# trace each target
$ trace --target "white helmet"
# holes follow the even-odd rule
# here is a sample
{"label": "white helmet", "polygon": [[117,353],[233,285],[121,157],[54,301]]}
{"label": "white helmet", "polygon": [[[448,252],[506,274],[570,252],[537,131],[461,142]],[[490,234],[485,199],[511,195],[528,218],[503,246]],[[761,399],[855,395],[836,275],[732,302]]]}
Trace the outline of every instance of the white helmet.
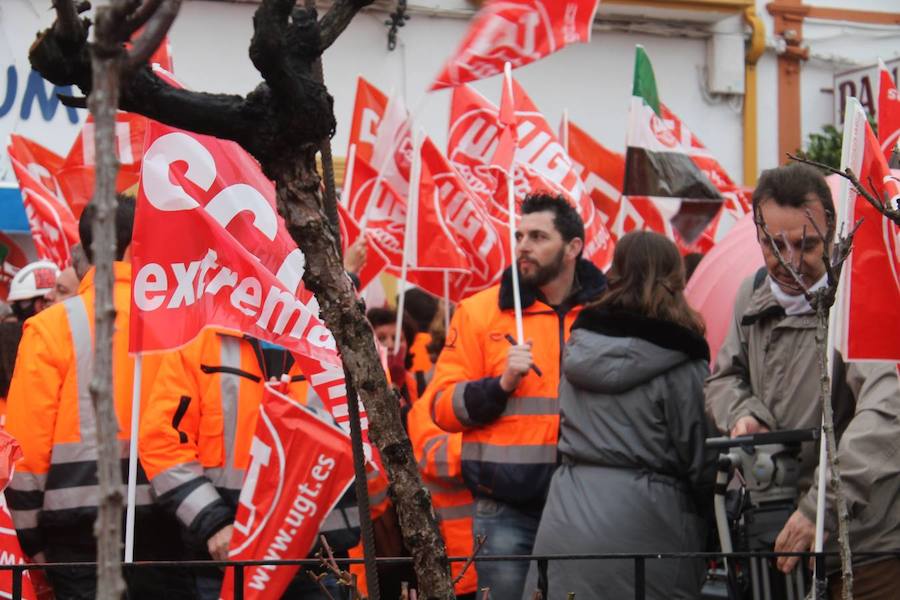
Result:
{"label": "white helmet", "polygon": [[59,271],[57,265],[50,261],[41,260],[29,264],[17,271],[10,283],[7,301],[11,302],[21,300],[42,297],[54,290]]}

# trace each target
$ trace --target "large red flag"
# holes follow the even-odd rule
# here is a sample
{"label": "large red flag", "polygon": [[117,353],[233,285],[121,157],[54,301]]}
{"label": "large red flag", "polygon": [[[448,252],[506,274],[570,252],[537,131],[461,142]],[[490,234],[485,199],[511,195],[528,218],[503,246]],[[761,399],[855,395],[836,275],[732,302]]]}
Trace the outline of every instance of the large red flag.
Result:
{"label": "large red flag", "polygon": [[68,266],[71,261],[70,247],[79,242],[78,225],[69,208],[60,201],[36,179],[32,176],[22,164],[10,156],[11,163],[19,184],[26,213],[37,253],[40,258],[52,261],[62,269]]}
{"label": "large red flag", "polygon": [[890,73],[884,63],[880,61],[879,68],[880,75],[878,109],[877,107],[879,140],[882,151],[889,162],[892,154],[900,141],[900,93],[893,80]]}
{"label": "large red flag", "polygon": [[261,172],[257,163],[236,144],[151,123],[147,135],[148,149],[143,162],[132,248],[134,270],[130,338],[130,350],[136,352],[178,348],[194,338],[204,327],[213,325],[241,332],[281,345],[292,351],[309,382],[343,428],[348,422],[344,377],[333,336],[317,316],[317,303],[300,284],[305,260],[289,236],[275,207],[273,184]]}
{"label": "large red flag", "polygon": [[[900,362],[900,322],[885,317],[885,312],[900,304],[900,228],[889,219],[881,214],[849,186],[848,202],[842,209],[847,226],[864,219],[854,238],[853,249],[845,266],[843,293],[841,298],[842,316],[836,338],[843,357],[849,360],[884,360]],[[847,104],[843,150],[842,167],[850,167],[864,185],[872,184],[872,192],[886,204],[895,207],[900,199],[900,178],[890,171],[877,139],[868,124],[864,110],[856,100],[851,98]]]}
{"label": "large red flag", "polygon": [[[280,560],[307,556],[314,546],[322,523],[351,484],[354,476],[351,448],[347,434],[327,422],[327,417],[301,405],[266,384],[250,452],[251,461],[246,473],[239,499],[229,551],[230,560]],[[278,600],[298,570],[298,566],[261,565],[245,568],[243,598],[250,600]],[[234,569],[227,569],[220,596],[221,600],[231,600],[234,596]]]}
{"label": "large red flag", "polygon": [[389,99],[376,87],[360,76],[357,82],[357,87],[348,145],[348,158],[354,151],[356,156],[371,164],[379,127]]}
{"label": "large red flag", "polygon": [[591,29],[599,0],[489,0],[476,14],[463,41],[432,84],[430,90],[456,86],[502,73],[505,63],[509,62],[515,68],[534,62],[572,43],[590,41]]}

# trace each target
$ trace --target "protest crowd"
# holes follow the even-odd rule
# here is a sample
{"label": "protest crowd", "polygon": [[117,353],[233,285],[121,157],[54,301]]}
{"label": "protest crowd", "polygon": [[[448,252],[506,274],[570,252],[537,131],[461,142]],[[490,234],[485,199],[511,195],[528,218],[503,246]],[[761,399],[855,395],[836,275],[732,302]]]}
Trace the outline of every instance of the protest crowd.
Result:
{"label": "protest crowd", "polygon": [[[457,599],[633,598],[638,583],[630,560],[476,560],[493,556],[726,552],[722,524],[753,528],[750,499],[733,501],[755,474],[724,469],[710,438],[741,438],[748,457],[761,434],[822,428],[822,358],[826,353],[844,514],[814,442],[784,448],[792,469],[771,468],[791,496],[778,499],[784,518],[765,522],[759,550],[780,553],[827,551],[828,598],[841,598],[844,581],[838,554],[842,525],[848,527],[855,599],[895,599],[900,563],[900,339],[865,338],[885,315],[879,299],[836,289],[831,327],[841,335],[824,340],[815,292],[838,284],[826,259],[836,246],[836,226],[865,215],[841,287],[896,268],[897,256],[881,241],[881,216],[854,191],[841,192],[817,167],[797,162],[764,171],[752,190],[735,185],[699,141],[659,99],[649,58],[640,46],[636,51],[632,127],[619,197],[586,188],[582,180],[604,148],[568,121],[558,137],[507,69],[499,107],[444,71],[434,85],[454,88],[452,120],[478,109],[492,115],[497,141],[488,148],[455,128],[446,154],[407,123],[389,122],[405,110],[360,77],[356,105],[379,111],[388,146],[362,136],[356,117],[338,209],[344,271],[361,303],[445,544],[450,566]],[[372,519],[378,557],[407,557],[393,490],[362,413],[367,503],[357,496],[349,440],[349,395],[333,337],[319,317],[317,300],[301,281],[304,261],[276,209],[274,185],[239,145],[121,112],[140,148],[120,176],[115,213],[113,397],[124,486],[121,500],[131,513],[122,541],[137,562],[259,560],[363,557],[362,521]],[[0,308],[0,458],[11,467],[0,522],[13,529],[23,561],[62,564],[29,573],[29,598],[93,599],[98,591],[96,570],[75,565],[97,559],[98,472],[97,415],[92,395],[97,285],[94,234],[98,211],[88,192],[28,168],[54,162],[38,143],[13,135],[8,154],[23,192],[32,227],[59,226],[33,236],[39,257],[9,276]],[[150,565],[124,570],[128,599],[230,600],[238,583],[230,568]],[[348,588],[324,561],[317,567],[247,567],[244,597],[300,600],[352,598]],[[715,598],[716,573],[704,558],[679,557],[646,561],[643,597],[661,599]],[[859,109],[857,150],[880,198],[899,199],[898,150],[883,152]],[[803,556],[781,556],[761,561],[775,597],[794,598],[793,580],[811,586],[811,566]],[[400,598],[417,574],[406,564],[383,564],[377,571],[382,598]],[[663,151],[647,137],[664,123],[678,131],[679,151]],[[562,168],[540,163],[531,134],[550,140]],[[710,307],[696,289],[730,285],[729,305]],[[365,572],[355,565],[356,588],[366,590]],[[716,503],[728,493],[730,524]],[[161,58],[160,76],[175,85]],[[740,235],[740,250],[725,250]]]}

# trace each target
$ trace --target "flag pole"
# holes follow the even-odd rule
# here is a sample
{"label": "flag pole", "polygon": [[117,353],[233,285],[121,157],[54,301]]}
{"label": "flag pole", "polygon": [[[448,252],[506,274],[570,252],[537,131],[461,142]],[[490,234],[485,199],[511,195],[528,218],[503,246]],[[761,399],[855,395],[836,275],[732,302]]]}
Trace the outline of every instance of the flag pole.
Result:
{"label": "flag pole", "polygon": [[[514,308],[516,331],[516,341],[519,346],[525,343],[524,337],[520,288],[516,257],[516,210],[514,176],[514,158],[506,173],[507,177],[507,193],[509,225],[509,241]],[[504,66],[504,84],[510,88],[506,92],[512,97],[512,87],[511,64],[507,61]],[[513,127],[515,125],[507,125]]]}
{"label": "flag pole", "polygon": [[125,555],[124,562],[129,563],[133,562],[134,556],[134,536],[138,448],[138,442],[141,396],[142,354],[138,353],[135,358],[131,415],[127,493],[125,544]]}
{"label": "flag pole", "polygon": [[561,144],[568,155],[569,151],[569,118],[568,109],[564,107],[562,114],[562,121],[561,125],[560,138]]}
{"label": "flag pole", "polygon": [[444,314],[444,327],[445,335],[449,332],[450,312],[449,283],[449,270],[443,270],[443,292]]}
{"label": "flag pole", "polygon": [[355,166],[356,144],[351,144],[348,153],[345,165],[345,173],[342,185],[341,204],[349,210],[352,199],[350,196],[353,180],[353,171]]}
{"label": "flag pole", "polygon": [[[416,132],[413,143],[413,159],[411,168],[410,183],[406,211],[406,217],[401,268],[401,276],[398,287],[398,302],[396,320],[396,327],[393,351],[395,355],[399,350],[402,331],[402,323],[405,306],[405,288],[407,280],[412,231],[416,221],[414,217],[417,212],[417,208],[419,192],[419,184],[421,173],[421,149],[422,137],[421,132]],[[403,382],[394,382],[399,384]]]}

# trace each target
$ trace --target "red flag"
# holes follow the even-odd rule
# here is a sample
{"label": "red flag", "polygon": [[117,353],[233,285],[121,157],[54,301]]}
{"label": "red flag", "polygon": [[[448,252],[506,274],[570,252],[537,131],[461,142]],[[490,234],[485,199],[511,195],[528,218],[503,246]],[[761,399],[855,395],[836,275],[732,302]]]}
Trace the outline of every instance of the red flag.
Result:
{"label": "red flag", "polygon": [[[364,290],[370,282],[376,278],[388,265],[388,259],[374,241],[369,233],[366,233],[366,246],[367,250],[365,263],[358,274],[360,282],[360,290]],[[358,224],[342,205],[337,204],[341,230],[342,250],[344,253],[359,237],[362,233]]]}
{"label": "red flag", "polygon": [[18,180],[26,213],[37,253],[40,258],[52,261],[62,269],[68,266],[71,260],[70,247],[79,242],[78,225],[69,208],[61,202],[35,178],[27,170],[22,164],[10,156],[14,172]]}
{"label": "red flag", "polygon": [[481,200],[476,196],[447,159],[430,139],[426,139],[422,147],[423,170],[427,170],[438,190],[440,196],[435,209],[449,228],[459,248],[467,259],[471,276],[461,296],[467,296],[498,283],[505,267],[509,263],[507,246],[504,242],[507,229],[503,224],[491,218]]}
{"label": "red flag", "polygon": [[378,247],[379,253],[385,257],[389,266],[399,268],[402,260],[403,234],[405,226],[406,200],[393,187],[389,182],[383,179],[379,181],[376,170],[362,158],[356,158],[353,162],[349,186],[344,195],[347,200],[347,211],[360,226],[365,228],[366,232]]}
{"label": "red flag", "polygon": [[509,62],[515,68],[534,62],[575,42],[589,42],[592,24],[599,0],[491,0],[485,4],[475,16],[463,41],[432,84],[430,90],[456,86],[502,73],[504,63]]}
{"label": "red flag", "polygon": [[[77,218],[94,195],[94,174],[95,170],[94,137],[95,133],[93,117],[89,115],[57,175],[64,196]],[[116,186],[119,193],[132,187],[138,182],[144,146],[145,133],[148,121],[144,116],[119,111],[116,116],[115,134],[116,140],[116,153],[120,163]]]}
{"label": "red flag", "polygon": [[[885,318],[885,311],[900,304],[900,228],[887,218],[883,216],[850,187],[847,206],[843,207],[844,221],[850,226],[861,218],[865,219],[854,237],[853,249],[845,266],[844,289],[841,299],[842,319],[837,335],[838,346],[846,360],[884,360],[900,362],[900,322]],[[890,171],[877,139],[868,124],[864,110],[855,99],[848,99],[842,165],[851,168],[865,186],[871,181],[872,193],[894,208],[900,200],[900,179]]]}
{"label": "red flag", "polygon": [[877,107],[879,141],[886,160],[890,161],[892,153],[900,141],[900,94],[886,66],[880,60],[879,65],[880,78],[878,108]]}
{"label": "red flag", "polygon": [[148,149],[143,162],[132,248],[134,268],[130,339],[132,353],[177,348],[194,338],[204,327],[213,325],[241,332],[276,343],[293,352],[302,371],[341,426],[347,426],[346,390],[340,361],[332,334],[318,318],[316,300],[300,285],[305,259],[292,241],[275,207],[274,186],[261,172],[257,163],[235,143],[181,131],[153,122],[148,126]]}
{"label": "red flag", "polygon": [[39,182],[54,196],[60,201],[67,204],[57,177],[65,159],[36,142],[18,134],[10,134],[10,143],[7,149],[9,156],[15,159]]}
{"label": "red flag", "polygon": [[[303,407],[267,384],[250,452],[251,463],[246,473],[239,499],[229,551],[230,560],[279,560],[307,556],[315,544],[320,526],[352,482],[354,477],[351,448],[348,435],[308,408]],[[298,566],[261,565],[245,568],[243,598],[250,600],[278,600],[298,570]],[[234,569],[227,569],[220,597],[225,600],[234,598]]]}
{"label": "red flag", "polygon": [[[613,244],[609,234],[582,183],[572,162],[544,117],[518,83],[513,79],[512,89],[515,106],[515,129],[516,145],[513,176],[518,202],[531,191],[547,191],[565,196],[579,211],[585,226],[585,257],[604,269],[611,263]],[[502,223],[507,219],[506,178],[497,174],[505,169],[493,159],[501,146],[501,134],[504,128],[500,120],[500,111],[484,98],[466,88],[457,88],[452,104],[450,138],[448,147],[451,160],[467,181],[472,181],[475,192],[485,192],[483,196],[490,213]]]}
{"label": "red flag", "polygon": [[[388,102],[387,96],[382,93],[379,89],[360,76],[357,82],[357,88],[349,138],[348,152],[348,158],[352,152],[365,161],[371,163],[377,137],[378,130]],[[355,147],[354,152],[349,149]]]}
{"label": "red flag", "polygon": [[617,237],[613,228],[620,206],[622,185],[624,177],[625,163],[623,154],[612,151],[590,136],[582,129],[570,121],[564,124],[565,130],[562,137],[567,140],[567,151],[572,160],[573,164],[603,221],[613,236]]}
{"label": "red flag", "polygon": [[405,251],[409,261],[408,277],[409,281],[439,297],[447,295],[451,301],[458,302],[463,298],[470,278],[469,263],[465,253],[461,250],[449,225],[444,218],[439,187],[427,163],[422,158],[425,146],[429,146],[428,155],[433,161],[439,150],[430,140],[424,139],[420,156],[413,158],[422,162],[418,189],[417,200],[412,206],[412,232],[405,238],[410,247]]}

